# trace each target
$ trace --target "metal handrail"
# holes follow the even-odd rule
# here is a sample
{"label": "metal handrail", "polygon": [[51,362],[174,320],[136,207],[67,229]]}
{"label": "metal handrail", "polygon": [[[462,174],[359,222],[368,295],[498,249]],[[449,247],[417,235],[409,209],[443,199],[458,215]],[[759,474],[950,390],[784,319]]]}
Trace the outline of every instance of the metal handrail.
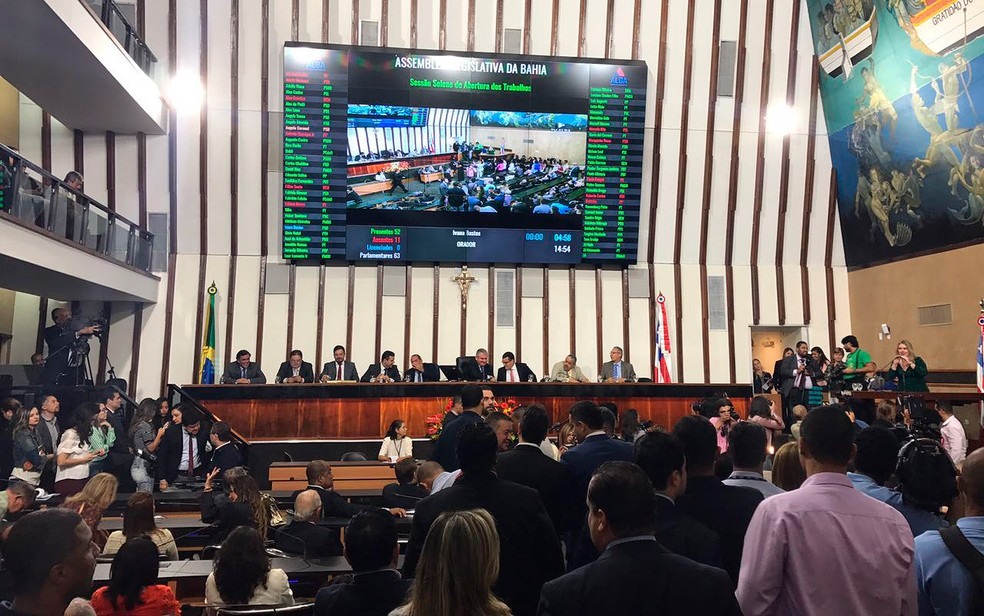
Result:
{"label": "metal handrail", "polygon": [[[101,0],[99,18],[114,35],[128,53],[144,71],[149,73],[151,66],[157,62],[157,58],[137,33],[136,29],[126,18],[114,0]],[[126,31],[122,40],[115,33],[113,29],[113,19],[119,21]]]}
{"label": "metal handrail", "polygon": [[[55,226],[59,207],[69,208],[80,207],[79,237],[75,237],[75,229],[66,229],[66,238],[84,246],[89,238],[86,234],[91,211],[98,211],[105,217],[107,226],[105,240],[101,248],[89,248],[109,257],[148,272],[151,267],[150,251],[154,237],[149,231],[84,194],[77,191],[58,178],[6,146],[0,144],[0,193],[9,193],[10,200],[5,199],[0,210],[16,218],[25,218],[13,212],[21,209],[21,189],[30,182],[31,178],[25,176],[25,170],[29,170],[41,178],[43,185],[34,188],[42,192],[29,195],[43,210],[28,212],[27,221],[52,233],[59,234]],[[121,224],[129,228],[129,235],[123,259],[113,253],[117,231]],[[138,241],[143,242],[144,250],[142,254],[138,251]],[[59,201],[59,195],[67,195],[70,201]]]}
{"label": "metal handrail", "polygon": [[[179,403],[183,405],[190,405],[201,413],[212,422],[222,421],[222,418],[216,416],[212,413],[194,397],[178,385],[172,384],[168,384],[167,389],[167,399],[172,408]],[[233,441],[240,445],[240,449],[245,460],[246,454],[246,449],[251,444],[244,437],[234,430],[231,430]]]}

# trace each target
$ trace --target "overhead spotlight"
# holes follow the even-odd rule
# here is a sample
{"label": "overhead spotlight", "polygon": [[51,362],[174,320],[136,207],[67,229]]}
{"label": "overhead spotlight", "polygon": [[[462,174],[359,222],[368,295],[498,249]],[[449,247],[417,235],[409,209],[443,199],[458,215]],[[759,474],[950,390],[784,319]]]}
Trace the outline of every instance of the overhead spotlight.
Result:
{"label": "overhead spotlight", "polygon": [[170,105],[176,112],[198,112],[203,104],[205,96],[204,88],[200,78],[197,74],[187,70],[183,70],[176,73],[172,78],[167,89],[167,98]]}
{"label": "overhead spotlight", "polygon": [[766,118],[767,131],[773,134],[784,135],[791,134],[794,130],[796,122],[796,115],[794,109],[782,103],[781,105],[775,105],[769,108]]}

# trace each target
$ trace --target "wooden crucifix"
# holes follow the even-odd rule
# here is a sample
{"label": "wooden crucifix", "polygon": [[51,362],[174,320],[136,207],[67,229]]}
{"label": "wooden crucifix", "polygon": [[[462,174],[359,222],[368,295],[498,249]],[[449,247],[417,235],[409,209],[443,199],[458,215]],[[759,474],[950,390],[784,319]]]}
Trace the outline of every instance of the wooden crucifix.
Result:
{"label": "wooden crucifix", "polygon": [[460,273],[451,279],[451,281],[456,282],[459,287],[461,295],[461,306],[463,311],[467,311],[468,294],[471,283],[477,281],[477,279],[469,273],[467,265],[463,265]]}

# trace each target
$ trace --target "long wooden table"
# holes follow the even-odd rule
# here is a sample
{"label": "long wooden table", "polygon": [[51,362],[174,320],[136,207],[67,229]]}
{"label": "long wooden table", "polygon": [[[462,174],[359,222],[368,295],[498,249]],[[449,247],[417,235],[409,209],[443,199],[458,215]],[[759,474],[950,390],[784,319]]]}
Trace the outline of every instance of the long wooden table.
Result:
{"label": "long wooden table", "polygon": [[[380,439],[393,420],[402,419],[408,423],[410,436],[424,436],[428,416],[443,415],[453,396],[460,393],[463,383],[400,383],[367,383],[232,385],[185,385],[182,389],[247,440],[332,439]],[[727,392],[739,413],[744,416],[753,391],[750,384],[710,384],[706,385],[637,383],[494,383],[488,384],[498,400],[512,399],[520,405],[538,402],[544,405],[552,422],[567,420],[569,407],[577,400],[613,401],[621,411],[633,408],[637,410],[641,419],[669,428],[680,418],[690,413],[692,403],[722,391]]]}

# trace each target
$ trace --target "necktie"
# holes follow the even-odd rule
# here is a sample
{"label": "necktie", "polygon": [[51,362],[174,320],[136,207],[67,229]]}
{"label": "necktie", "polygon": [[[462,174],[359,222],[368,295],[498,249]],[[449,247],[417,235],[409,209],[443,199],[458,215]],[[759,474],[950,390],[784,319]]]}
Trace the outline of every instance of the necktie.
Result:
{"label": "necktie", "polygon": [[422,377],[421,372],[417,371],[416,374],[415,382],[422,382]]}
{"label": "necktie", "polygon": [[514,377],[515,368],[510,368],[509,373],[509,381],[511,382],[515,382],[515,375]]}
{"label": "necktie", "polygon": [[195,463],[194,458],[193,437],[189,434],[185,433],[188,439],[188,475],[194,475]]}
{"label": "necktie", "polygon": [[614,379],[618,379],[621,377],[620,362],[615,362],[613,366],[613,377]]}
{"label": "necktie", "polygon": [[[803,382],[804,377],[803,373],[797,373],[797,375],[794,386],[802,389],[804,383]],[[805,363],[803,359],[799,358],[797,362],[798,368],[801,368]]]}
{"label": "necktie", "polygon": [[342,378],[342,364],[337,362],[336,367],[337,365],[336,376],[336,380],[341,380]]}
{"label": "necktie", "polygon": [[241,368],[242,378],[246,378],[246,368],[242,367]]}

